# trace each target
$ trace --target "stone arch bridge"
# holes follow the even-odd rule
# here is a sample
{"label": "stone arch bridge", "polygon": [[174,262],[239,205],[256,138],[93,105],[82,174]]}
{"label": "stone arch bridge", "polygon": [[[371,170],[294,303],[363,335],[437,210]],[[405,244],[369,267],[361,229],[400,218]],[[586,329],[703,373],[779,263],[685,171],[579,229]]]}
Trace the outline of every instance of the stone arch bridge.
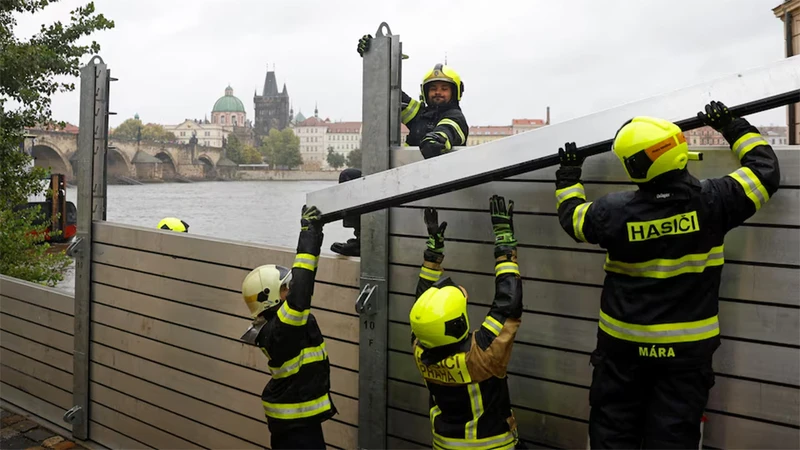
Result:
{"label": "stone arch bridge", "polygon": [[[110,138],[107,160],[108,179],[109,183],[129,183],[133,180],[146,181],[174,181],[226,179],[234,177],[237,165],[224,157],[222,148],[200,146],[195,144],[168,144],[151,142],[120,141]],[[77,173],[77,151],[78,135],[73,133],[41,130],[28,130],[29,135],[36,136],[32,144],[28,143],[36,167],[50,167],[53,173],[63,173],[70,182]]]}

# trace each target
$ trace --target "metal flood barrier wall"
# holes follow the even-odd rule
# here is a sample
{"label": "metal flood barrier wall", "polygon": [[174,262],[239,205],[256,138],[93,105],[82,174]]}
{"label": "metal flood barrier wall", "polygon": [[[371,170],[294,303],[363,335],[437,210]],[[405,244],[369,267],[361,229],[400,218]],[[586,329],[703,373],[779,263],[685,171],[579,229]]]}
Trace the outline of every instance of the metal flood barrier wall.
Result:
{"label": "metal flood barrier wall", "polygon": [[[520,244],[519,261],[524,284],[524,312],[509,368],[509,389],[521,437],[537,446],[564,448],[586,448],[589,412],[588,396],[592,370],[588,360],[595,343],[605,252],[597,246],[575,243],[560,227],[556,213],[555,167],[434,197],[391,209],[389,308],[389,444],[391,448],[431,447],[428,394],[411,354],[409,316],[427,234],[423,220],[423,206],[435,206],[439,211],[439,221],[447,221],[444,272],[469,291],[471,329],[480,325],[494,296],[493,238],[488,210],[489,197],[495,193],[515,201],[515,233]],[[726,262],[720,292],[720,316],[722,343],[714,358],[716,381],[707,408],[704,445],[719,448],[797,448],[800,437],[800,315],[800,147],[777,149],[781,162],[781,190],[743,226],[730,232],[725,243]],[[608,153],[586,159],[583,179],[589,201],[614,190],[633,189],[615,155]],[[722,176],[740,167],[728,148],[702,149],[706,161],[690,163],[689,170],[700,179]],[[417,149],[393,150],[393,167],[421,160]]]}
{"label": "metal flood barrier wall", "polygon": [[[268,262],[292,267],[293,251],[95,221],[93,232],[89,438],[107,448],[223,448],[232,449],[269,447],[269,433],[259,395],[270,377],[262,351],[238,341],[250,323],[249,312],[240,295],[241,281],[252,268]],[[72,405],[73,297],[3,276],[2,281],[2,390],[1,399],[63,428],[61,417]],[[332,398],[340,414],[323,425],[327,443],[338,448],[356,448],[358,403],[358,318],[352,309],[359,281],[358,262],[321,256],[312,307],[325,337],[331,363]]]}

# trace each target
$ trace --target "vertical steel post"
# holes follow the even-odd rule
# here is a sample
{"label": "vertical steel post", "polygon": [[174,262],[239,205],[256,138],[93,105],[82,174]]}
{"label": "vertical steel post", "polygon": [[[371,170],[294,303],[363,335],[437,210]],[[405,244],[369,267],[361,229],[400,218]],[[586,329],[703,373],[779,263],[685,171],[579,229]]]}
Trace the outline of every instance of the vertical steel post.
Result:
{"label": "vertical steel post", "polygon": [[[797,120],[797,103],[787,105],[787,141],[789,145],[797,145],[798,143],[796,126]],[[793,16],[787,8],[784,18],[785,32],[786,58],[794,56],[793,41]]]}
{"label": "vertical steel post", "polygon": [[[357,302],[357,310],[360,316],[359,351],[359,429],[358,446],[362,449],[387,449],[386,437],[387,423],[388,308],[389,210],[381,210],[361,216],[361,294]],[[387,24],[382,22],[372,42],[370,50],[363,55],[363,94],[362,105],[363,125],[362,148],[362,172],[367,175],[390,169],[390,149],[392,141],[399,142],[400,72],[400,53],[399,36],[392,36]]]}
{"label": "vertical steel post", "polygon": [[109,71],[101,57],[95,56],[81,69],[80,110],[78,145],[78,228],[75,246],[74,354],[73,371],[73,407],[65,413],[64,420],[72,424],[72,434],[76,439],[88,440],[90,393],[89,387],[91,312],[92,287],[91,277],[92,222],[105,219],[106,167],[108,120]]}

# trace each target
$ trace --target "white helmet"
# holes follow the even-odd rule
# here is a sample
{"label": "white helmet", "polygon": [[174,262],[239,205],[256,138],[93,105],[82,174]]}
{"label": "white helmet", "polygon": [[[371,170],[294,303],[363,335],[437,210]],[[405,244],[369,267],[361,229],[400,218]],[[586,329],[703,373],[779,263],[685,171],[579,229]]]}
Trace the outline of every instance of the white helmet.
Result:
{"label": "white helmet", "polygon": [[264,311],[278,305],[281,301],[280,291],[282,286],[288,285],[291,280],[291,270],[285,267],[278,265],[270,264],[260,266],[253,270],[247,275],[242,284],[242,294],[245,302],[251,313],[251,317],[254,319]]}

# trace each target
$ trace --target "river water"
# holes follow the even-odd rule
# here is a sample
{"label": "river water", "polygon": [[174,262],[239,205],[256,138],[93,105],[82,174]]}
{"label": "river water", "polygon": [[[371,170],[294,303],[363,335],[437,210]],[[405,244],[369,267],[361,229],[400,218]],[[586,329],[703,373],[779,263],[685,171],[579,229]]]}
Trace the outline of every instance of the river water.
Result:
{"label": "river water", "polygon": [[[107,191],[107,221],[155,228],[162,218],[170,216],[180,218],[190,225],[189,234],[199,235],[292,248],[296,248],[300,224],[301,211],[307,193],[335,185],[336,181],[230,181],[223,182],[167,183],[136,185],[109,185]],[[353,237],[352,230],[343,228],[341,221],[325,224],[322,254],[333,254],[329,249],[333,242],[346,240]],[[74,292],[74,262],[56,288],[61,291],[70,294]],[[77,205],[77,187],[68,187],[67,199]]]}

